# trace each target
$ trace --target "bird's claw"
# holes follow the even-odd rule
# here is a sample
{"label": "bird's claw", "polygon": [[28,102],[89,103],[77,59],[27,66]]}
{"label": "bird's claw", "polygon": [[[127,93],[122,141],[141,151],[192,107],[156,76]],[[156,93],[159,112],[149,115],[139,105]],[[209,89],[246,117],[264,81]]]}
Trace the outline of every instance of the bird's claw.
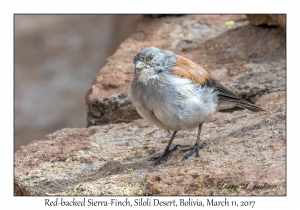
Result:
{"label": "bird's claw", "polygon": [[199,151],[201,148],[202,150],[205,144],[206,146],[206,143],[204,142],[200,144],[197,141],[196,144],[192,147],[185,149],[183,149],[179,152],[184,152],[191,151],[185,155],[182,160],[187,159],[193,154],[196,153],[196,157],[197,156],[199,157],[200,156]]}
{"label": "bird's claw", "polygon": [[166,161],[168,159],[168,155],[176,150],[177,150],[178,147],[181,147],[181,145],[178,145],[174,146],[171,150],[167,150],[160,156],[158,156],[150,158],[150,161],[155,161],[156,166],[157,165],[160,164],[161,161],[164,160]]}

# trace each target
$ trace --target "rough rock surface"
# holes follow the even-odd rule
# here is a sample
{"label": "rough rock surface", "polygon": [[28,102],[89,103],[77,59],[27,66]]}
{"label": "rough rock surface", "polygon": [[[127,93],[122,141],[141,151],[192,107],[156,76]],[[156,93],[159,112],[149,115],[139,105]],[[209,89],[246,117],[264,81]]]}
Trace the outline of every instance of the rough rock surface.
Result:
{"label": "rough rock surface", "polygon": [[260,25],[278,26],[285,30],[286,28],[286,15],[284,14],[249,14],[248,13],[247,18],[251,24],[259,26]]}
{"label": "rough rock surface", "polygon": [[[286,195],[286,172],[285,168],[286,158],[286,148],[285,121],[286,117],[285,98],[285,92],[271,93],[258,98],[257,104],[270,112],[253,113],[247,110],[235,111],[231,113],[216,113],[204,124],[201,139],[206,141],[207,145],[200,151],[200,157],[192,156],[188,160],[182,161],[183,154],[178,151],[171,154],[168,161],[156,166],[148,159],[152,156],[161,154],[169,139],[171,134],[148,124],[141,119],[128,123],[111,124],[86,128],[63,129],[47,136],[42,140],[33,142],[15,153],[15,193],[22,195]],[[196,139],[197,129],[180,131],[175,139],[173,144],[181,144],[184,148],[193,145]],[[255,185],[261,187],[253,189]]]}
{"label": "rough rock surface", "polygon": [[256,97],[272,92],[285,90],[285,78],[286,66],[285,59],[286,33],[280,28],[266,28],[249,25],[245,15],[188,15],[179,17],[168,17],[156,19],[143,17],[140,21],[136,33],[122,43],[114,55],[110,56],[107,60],[106,66],[100,70],[86,96],[87,122],[87,126],[99,125],[110,123],[129,122],[140,117],[136,112],[132,105],[128,92],[133,76],[134,66],[132,62],[134,55],[140,50],[153,45],[160,48],[170,50],[178,54],[188,57],[208,70],[214,78],[219,80],[225,85],[242,97],[255,102]]}

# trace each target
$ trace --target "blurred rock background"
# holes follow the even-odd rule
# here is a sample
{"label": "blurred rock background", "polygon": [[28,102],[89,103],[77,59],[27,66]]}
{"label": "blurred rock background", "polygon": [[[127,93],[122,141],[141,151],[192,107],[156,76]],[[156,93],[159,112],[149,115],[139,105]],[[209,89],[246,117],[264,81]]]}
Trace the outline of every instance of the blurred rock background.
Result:
{"label": "blurred rock background", "polygon": [[86,122],[85,93],[89,88],[94,78],[100,70],[105,64],[106,59],[109,55],[113,54],[122,41],[134,33],[139,15],[15,15],[14,20],[14,80],[15,120],[14,135],[15,139],[14,146],[16,152],[21,145],[25,145],[34,140],[43,138],[45,135],[66,127],[86,127]]}

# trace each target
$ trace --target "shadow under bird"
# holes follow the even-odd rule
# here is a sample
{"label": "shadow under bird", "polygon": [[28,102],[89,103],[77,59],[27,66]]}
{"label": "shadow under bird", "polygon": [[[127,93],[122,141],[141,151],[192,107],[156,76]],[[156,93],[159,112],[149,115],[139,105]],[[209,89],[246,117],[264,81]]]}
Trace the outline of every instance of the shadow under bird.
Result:
{"label": "shadow under bird", "polygon": [[161,156],[151,158],[150,160],[155,161],[155,164],[159,164],[163,160],[167,160],[169,154],[173,152],[181,145],[177,145],[170,149],[170,146],[176,134],[180,130],[192,129],[198,127],[198,133],[195,145],[187,149],[182,149],[181,152],[189,152],[184,155],[183,159],[187,159],[194,153],[199,157],[199,150],[203,148],[205,142],[200,143],[201,128],[206,119],[217,111],[229,109],[236,107],[245,108],[255,112],[265,110],[247,101],[242,99],[226,88],[216,80],[212,79],[206,70],[192,61],[182,56],[177,55],[170,51],[164,50],[154,47],[150,47],[140,51],[136,54],[133,61],[135,65],[134,78],[131,86],[130,93],[133,105],[142,118],[160,128],[173,131],[173,134],[166,148]]}

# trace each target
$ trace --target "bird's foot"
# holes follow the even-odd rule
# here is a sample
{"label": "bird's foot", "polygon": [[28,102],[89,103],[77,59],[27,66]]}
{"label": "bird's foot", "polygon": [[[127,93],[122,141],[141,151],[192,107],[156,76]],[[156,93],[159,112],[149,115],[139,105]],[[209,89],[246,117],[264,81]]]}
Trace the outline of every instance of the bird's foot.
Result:
{"label": "bird's foot", "polygon": [[196,153],[196,156],[200,157],[198,156],[200,156],[199,153],[199,149],[203,149],[204,145],[206,145],[206,143],[204,142],[200,144],[201,143],[196,142],[196,144],[194,146],[187,149],[183,149],[179,152],[185,152],[190,151],[190,152],[186,154],[183,158],[184,159],[182,160],[187,159],[193,154]]}
{"label": "bird's foot", "polygon": [[156,166],[157,165],[161,163],[160,162],[163,160],[167,161],[168,157],[168,155],[176,150],[177,150],[178,147],[181,147],[181,145],[177,145],[175,146],[170,150],[165,150],[165,151],[161,156],[153,157],[149,160],[151,161],[155,161]]}

